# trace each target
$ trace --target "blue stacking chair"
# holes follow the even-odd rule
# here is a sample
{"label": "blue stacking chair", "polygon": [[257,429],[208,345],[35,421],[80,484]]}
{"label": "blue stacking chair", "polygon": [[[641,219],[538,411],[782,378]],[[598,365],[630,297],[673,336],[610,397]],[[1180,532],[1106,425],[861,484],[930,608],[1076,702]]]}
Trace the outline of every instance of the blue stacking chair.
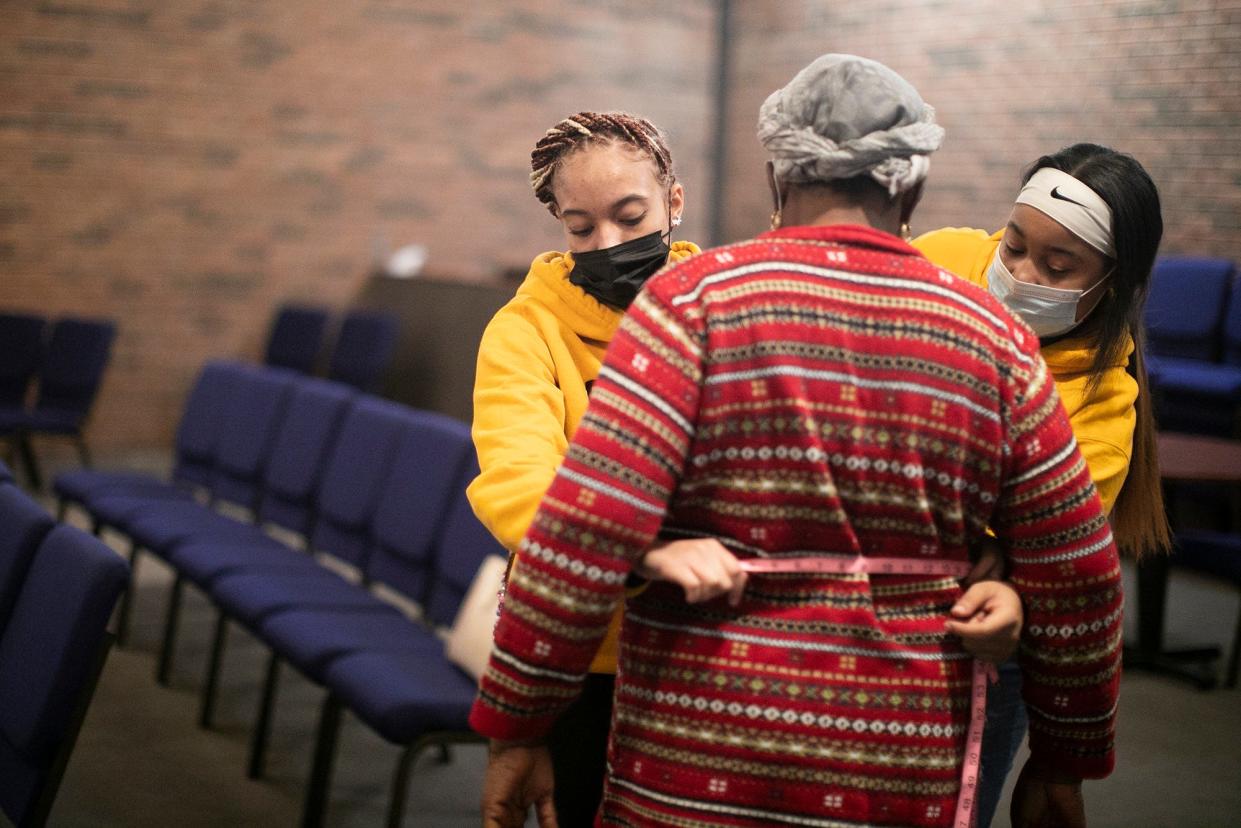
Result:
{"label": "blue stacking chair", "polygon": [[[315,519],[307,547],[314,553],[323,553],[361,573],[365,570],[370,524],[394,452],[407,427],[406,407],[373,398],[362,398],[347,412],[316,496]],[[229,618],[253,631],[268,615],[294,608],[315,606],[373,608],[373,596],[324,566],[289,572],[243,569],[222,574],[212,580],[207,589],[220,614],[211,649],[203,691],[200,724],[210,726],[213,717],[215,693]]]}
{"label": "blue stacking chair", "polygon": [[[475,474],[463,477],[474,457],[468,426],[456,420],[430,412],[409,411],[409,428],[396,452],[372,522],[372,548],[366,564],[369,583],[385,585],[418,606],[426,603],[430,586],[434,544],[452,504]],[[252,742],[250,778],[261,777],[279,666],[285,659],[309,679],[322,684],[322,673],[331,660],[349,652],[377,649],[421,652],[439,646],[439,641],[391,604],[375,597],[369,611],[359,612],[356,606],[345,608],[321,605],[278,612],[264,619],[254,633],[272,649]]]}
{"label": "blue stacking chair", "polygon": [[[313,499],[323,476],[329,454],[355,393],[341,384],[306,377],[295,382],[288,405],[288,410],[279,428],[266,469],[256,517],[258,526],[279,528],[301,538],[309,537],[314,511]],[[168,549],[166,559],[176,573],[169,599],[158,676],[165,682],[170,671],[182,590],[186,580],[206,592],[218,577],[243,571],[290,570],[323,574],[312,557],[262,533],[248,538],[230,532],[222,536],[209,534],[185,538]],[[216,626],[218,637],[226,619],[220,613]]]}
{"label": "blue stacking chair", "polygon": [[[1238,589],[1238,594],[1241,598],[1241,535],[1205,530],[1184,530],[1177,532],[1174,552],[1170,561],[1172,565],[1191,570],[1218,579],[1226,581]],[[1241,670],[1241,613],[1240,611],[1225,671],[1225,687],[1236,688]]]}
{"label": "blue stacking chair", "polygon": [[115,325],[111,321],[65,318],[55,323],[41,360],[38,379],[38,392],[34,407],[16,422],[0,423],[0,431],[16,432],[32,487],[39,489],[43,486],[41,473],[28,436],[39,433],[67,436],[75,441],[83,466],[90,466],[90,456],[82,429],[100,387],[116,333]]}
{"label": "blue stacking chair", "polygon": [[309,376],[314,374],[318,356],[322,348],[324,336],[329,318],[329,312],[323,307],[295,305],[285,305],[280,307],[273,321],[265,351],[264,361],[267,365],[287,368]]}
{"label": "blue stacking chair", "polygon": [[345,383],[367,392],[379,392],[395,350],[400,330],[399,320],[394,315],[382,312],[355,310],[345,316],[336,339],[329,365],[328,377]]}
{"label": "blue stacking chair", "polygon": [[[428,747],[479,740],[468,727],[468,715],[478,688],[472,678],[445,659],[441,643],[433,658],[423,651],[360,651],[341,656],[328,664],[323,677],[329,693],[322,707],[302,824],[320,826],[326,813],[330,789],[330,781],[343,710],[349,709],[385,740],[405,747],[395,772],[387,825],[400,825],[410,770],[416,757]],[[475,517],[462,489],[453,503],[436,546],[436,555],[426,610],[427,621],[436,625],[450,625],[481,563],[488,554],[503,554],[503,550]]]}
{"label": "blue stacking chair", "polygon": [[243,369],[239,363],[213,361],[204,366],[189,394],[175,438],[175,459],[170,481],[164,481],[146,474],[133,472],[80,469],[62,473],[57,476],[53,484],[62,518],[67,504],[76,504],[90,511],[89,504],[94,498],[124,495],[153,499],[163,497],[186,497],[194,491],[204,489],[213,479],[215,472],[215,454],[224,405],[237,377]]}
{"label": "blue stacking chair", "polygon": [[10,482],[0,484],[0,635],[6,627],[18,594],[25,579],[36,549],[53,526],[54,522],[48,514]]}
{"label": "blue stacking chair", "polygon": [[128,579],[126,563],[94,537],[63,524],[51,530],[39,546],[0,641],[0,807],[17,826],[40,826],[45,824],[105,660],[111,639],[105,625]]}
{"label": "blue stacking chair", "polygon": [[10,453],[16,448],[28,473],[36,461],[33,456],[33,448],[20,430],[27,416],[27,404],[31,383],[41,361],[44,344],[43,339],[46,323],[44,319],[33,315],[6,313],[0,315],[0,435],[9,438]]}
{"label": "blue stacking chair", "polygon": [[1225,365],[1241,367],[1241,271],[1234,268],[1234,272],[1228,305],[1224,315],[1222,332],[1223,336],[1222,361]]}
{"label": "blue stacking chair", "polygon": [[36,315],[9,313],[0,313],[0,411],[22,412],[25,407],[31,382],[38,369],[41,357],[46,320]]}
{"label": "blue stacking chair", "polygon": [[[288,405],[294,375],[273,369],[247,368],[238,378],[221,416],[221,433],[226,436],[218,445],[214,475],[209,485],[213,504],[227,503],[253,512],[257,511],[266,464]],[[115,527],[129,536],[134,546],[166,558],[171,547],[192,535],[222,535],[253,536],[256,532],[253,526],[227,517],[192,500],[157,500],[143,503],[116,515]]]}
{"label": "blue stacking chair", "polygon": [[[370,397],[357,402],[346,418],[318,494],[316,519],[308,545],[316,552],[325,553],[359,573],[364,573],[369,546],[370,524],[395,451],[407,427],[405,407]],[[249,626],[255,626],[265,615],[285,609],[315,604],[318,598],[334,606],[336,596],[344,596],[349,604],[359,592],[350,581],[325,569],[326,578],[301,572],[277,576],[271,573],[239,571],[215,579],[210,593],[225,613]]]}
{"label": "blue stacking chair", "polygon": [[1156,392],[1157,416],[1164,429],[1230,436],[1237,428],[1237,409],[1241,402],[1241,321],[1241,297],[1233,286],[1234,268],[1230,261],[1210,258],[1179,257],[1159,259],[1155,269],[1145,315],[1148,332],[1152,385]]}
{"label": "blue stacking chair", "polygon": [[[214,507],[226,503],[246,509],[252,515],[257,512],[266,463],[284,417],[295,375],[282,369],[246,368],[237,378],[221,416],[221,440],[216,455],[216,466],[210,489]],[[122,514],[110,514],[116,528],[129,537],[131,566],[135,572],[142,553],[148,552],[166,561],[174,547],[197,539],[232,540],[241,543],[266,541],[267,537],[254,523],[234,519],[193,500],[164,499],[137,503]],[[181,592],[181,581],[175,580],[167,607],[164,643],[157,664],[157,681],[165,685],[169,678]]]}
{"label": "blue stacking chair", "polygon": [[[309,538],[315,515],[314,502],[343,421],[354,399],[353,389],[328,381],[308,378],[297,382],[291,396],[287,414],[279,430],[266,470],[256,523],[280,528],[301,538]],[[205,590],[218,577],[244,570],[260,571],[272,568],[299,567],[312,559],[302,554],[290,555],[291,549],[284,543],[266,538],[256,543],[239,543],[234,539],[200,538],[178,545],[169,551],[168,560],[178,574]]]}
{"label": "blue stacking chair", "polygon": [[1220,347],[1219,331],[1228,298],[1233,264],[1227,260],[1192,257],[1166,257],[1158,260],[1154,268],[1145,310],[1145,318],[1150,352],[1158,357],[1184,358],[1211,361],[1218,359]]}
{"label": "blue stacking chair", "polygon": [[[224,431],[231,413],[241,406],[240,398],[255,387],[255,378],[259,369],[240,363],[217,363],[218,375],[206,388],[212,394],[202,405],[204,420],[209,414],[210,424],[196,418],[182,433],[193,438],[193,463],[182,463],[179,458],[174,477],[188,484],[203,484],[197,493],[209,503],[215,500],[213,488],[225,478],[219,468],[224,447],[232,443],[235,436]],[[200,501],[184,486],[153,484],[137,478],[130,484],[105,488],[97,485],[86,493],[84,507],[91,516],[94,529],[98,532],[105,527],[115,528],[127,534],[132,533],[131,523],[152,515],[162,506],[171,506],[191,514],[206,516],[210,514]],[[131,589],[122,597],[117,626],[118,644],[127,644],[134,594]],[[131,534],[130,551],[131,574],[136,574],[144,546],[141,541],[134,541]],[[234,530],[240,532],[244,524],[236,523]]]}

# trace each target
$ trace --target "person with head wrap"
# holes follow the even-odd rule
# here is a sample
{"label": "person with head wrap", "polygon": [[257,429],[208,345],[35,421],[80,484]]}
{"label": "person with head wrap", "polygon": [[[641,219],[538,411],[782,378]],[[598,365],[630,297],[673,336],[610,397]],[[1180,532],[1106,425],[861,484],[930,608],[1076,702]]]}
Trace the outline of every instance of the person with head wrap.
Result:
{"label": "person with head wrap", "polygon": [[[1119,657],[1120,573],[1111,533],[1038,350],[1037,336],[984,290],[958,284],[895,235],[911,217],[928,161],[943,136],[917,92],[890,69],[861,57],[826,55],[763,104],[759,131],[772,156],[773,231],[699,255],[656,274],[643,288],[614,336],[590,405],[521,547],[472,717],[474,729],[492,740],[482,804],[485,826],[522,824],[534,804],[542,825],[552,825],[550,763],[541,740],[575,697],[614,608],[625,597],[625,609],[601,825],[953,825],[962,787],[971,659],[944,624],[962,591],[956,579],[923,571],[968,565],[971,544],[993,526],[1028,604],[1023,656],[1033,714],[1055,722],[1055,729],[1032,730],[1031,763],[1082,778],[1109,773]],[[709,600],[689,600],[680,584],[654,581],[645,590],[625,596],[625,584],[656,537],[710,537],[730,550],[742,574],[728,572],[688,598],[700,599],[742,582],[741,591]],[[1026,781],[1045,806],[1036,818],[1076,818],[1080,803],[1032,777]],[[766,572],[786,560],[849,564],[850,573]],[[875,571],[867,560],[898,559],[896,572]]]}
{"label": "person with head wrap", "polygon": [[[1137,555],[1164,552],[1171,544],[1158,469],[1150,390],[1143,361],[1143,310],[1162,230],[1158,190],[1148,174],[1134,158],[1109,148],[1083,142],[1039,158],[1027,169],[1006,226],[997,232],[950,227],[921,235],[912,242],[929,260],[988,290],[1034,329],[1075,435],[1121,548]],[[1012,663],[1000,666],[1000,682],[988,694],[988,726],[983,745],[978,825],[986,828],[1001,797],[1004,780],[1026,732],[1025,710],[1020,701],[1020,673]]]}

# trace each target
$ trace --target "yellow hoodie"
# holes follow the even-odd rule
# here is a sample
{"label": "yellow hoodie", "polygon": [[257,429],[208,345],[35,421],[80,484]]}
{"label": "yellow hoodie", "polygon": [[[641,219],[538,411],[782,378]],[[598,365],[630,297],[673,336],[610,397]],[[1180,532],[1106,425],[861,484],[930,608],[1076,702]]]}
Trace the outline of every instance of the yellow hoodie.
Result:
{"label": "yellow hoodie", "polygon": [[[1067,338],[1041,348],[1041,353],[1052,374],[1078,444],[1098,490],[1105,512],[1110,512],[1120,492],[1129,469],[1136,418],[1137,383],[1125,368],[1135,348],[1131,339],[1114,364],[1108,366],[1096,391],[1087,399],[1086,393],[1090,368],[1095,355],[1094,344],[1084,339]],[[965,228],[946,228],[922,235],[912,242],[930,261],[984,288],[988,287],[987,271],[1003,236],[1003,230],[988,235],[985,231]]]}
{"label": "yellow hoodie", "polygon": [[[484,332],[478,351],[472,432],[481,472],[466,491],[477,517],[510,552],[515,554],[562,460],[588,404],[589,384],[597,378],[607,347],[624,313],[601,303],[568,281],[573,262],[571,253],[548,252],[537,257],[513,299],[497,312]],[[592,672],[615,673],[620,609],[591,667]],[[681,240],[672,244],[669,262],[679,262],[699,252],[698,246]]]}

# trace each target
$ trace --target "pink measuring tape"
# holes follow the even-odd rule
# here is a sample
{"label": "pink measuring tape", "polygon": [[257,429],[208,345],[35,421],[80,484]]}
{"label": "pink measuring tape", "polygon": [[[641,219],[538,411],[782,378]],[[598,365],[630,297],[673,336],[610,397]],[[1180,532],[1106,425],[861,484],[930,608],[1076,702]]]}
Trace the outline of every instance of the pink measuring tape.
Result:
{"label": "pink measuring tape", "polygon": [[[752,573],[871,574],[914,575],[940,575],[963,579],[968,573],[971,565],[966,561],[924,560],[905,558],[874,558],[857,556],[849,559],[820,557],[778,559],[764,558],[748,558],[739,560],[742,570]],[[960,793],[953,823],[954,828],[972,828],[978,786],[987,689],[987,683],[999,680],[995,665],[975,660],[973,666],[970,715]]]}

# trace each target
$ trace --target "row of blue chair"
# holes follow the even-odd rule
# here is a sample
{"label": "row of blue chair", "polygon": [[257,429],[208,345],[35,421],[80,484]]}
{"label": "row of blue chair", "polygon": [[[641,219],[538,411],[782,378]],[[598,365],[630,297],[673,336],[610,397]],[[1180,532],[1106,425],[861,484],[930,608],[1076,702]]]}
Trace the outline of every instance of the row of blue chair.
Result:
{"label": "row of blue chair", "polygon": [[[133,565],[148,552],[164,560],[175,572],[157,665],[157,680],[167,684],[173,659],[182,592],[187,582],[206,593],[218,615],[201,696],[200,725],[210,728],[229,622],[237,622],[271,649],[250,749],[249,776],[262,777],[281,663],[288,663],[326,690],[304,812],[306,825],[321,824],[327,808],[331,769],[343,710],[350,710],[389,742],[404,746],[389,807],[393,824],[399,822],[410,764],[425,747],[475,739],[466,722],[476,688],[472,679],[447,661],[438,629],[450,624],[484,556],[504,552],[474,516],[463,492],[478,470],[467,427],[456,420],[363,395],[341,385],[276,369],[222,362],[208,364],[191,392],[178,430],[173,478],[167,483],[131,474],[83,470],[62,474],[54,484],[62,509],[73,503],[85,509],[97,529],[110,528],[129,536]],[[226,503],[247,510],[253,522],[241,521],[214,508]],[[300,550],[272,537],[271,526],[300,539]],[[125,601],[120,617],[120,631],[127,629],[130,601]]]}
{"label": "row of blue chair", "polygon": [[1224,259],[1192,257],[1166,257],[1156,263],[1144,318],[1148,335],[1149,372],[1155,393],[1157,418],[1162,429],[1238,437],[1238,410],[1241,405],[1241,282],[1233,262]]}
{"label": "row of blue chair", "polygon": [[[345,314],[336,333],[327,367],[327,377],[366,392],[379,392],[396,347],[400,331],[399,319],[389,313],[356,309]],[[329,327],[330,313],[326,307],[288,304],[280,307],[273,319],[264,355],[265,364],[275,367],[283,367],[308,375],[315,375]]]}
{"label": "row of blue chair", "polygon": [[70,526],[60,525],[14,484],[9,469],[0,463],[0,810],[18,827],[45,825],[112,641],[105,627],[127,579],[127,566],[122,559],[96,539]]}
{"label": "row of blue chair", "polygon": [[90,458],[82,428],[92,407],[108,363],[116,331],[114,323],[106,320],[63,318],[50,324],[42,316],[14,313],[0,313],[0,436],[8,438],[11,446],[19,450],[28,480],[35,489],[41,488],[42,476],[30,439],[31,434],[52,434],[71,438],[77,446],[83,465],[90,466]]}

